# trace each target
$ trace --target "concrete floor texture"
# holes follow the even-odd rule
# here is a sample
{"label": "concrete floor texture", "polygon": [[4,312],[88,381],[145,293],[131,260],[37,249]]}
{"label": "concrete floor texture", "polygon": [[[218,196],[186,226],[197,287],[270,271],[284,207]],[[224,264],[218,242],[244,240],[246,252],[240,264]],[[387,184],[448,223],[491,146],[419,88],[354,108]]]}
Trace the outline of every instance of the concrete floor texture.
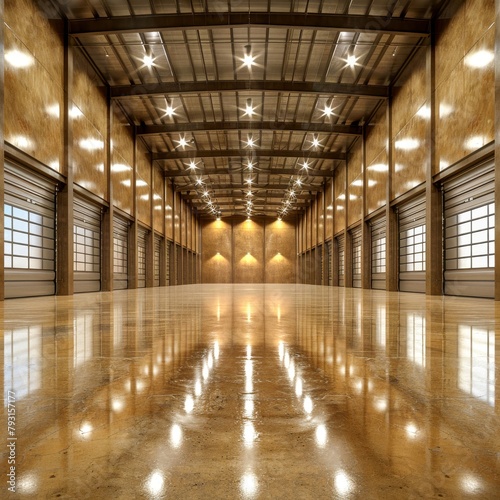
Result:
{"label": "concrete floor texture", "polygon": [[[248,285],[193,285],[11,300],[1,303],[3,379],[5,393],[2,429],[1,469],[4,480],[0,498],[125,499],[339,499],[500,498],[500,415],[499,411],[500,305],[490,300],[305,285]],[[9,492],[9,460],[14,460],[16,493]]]}

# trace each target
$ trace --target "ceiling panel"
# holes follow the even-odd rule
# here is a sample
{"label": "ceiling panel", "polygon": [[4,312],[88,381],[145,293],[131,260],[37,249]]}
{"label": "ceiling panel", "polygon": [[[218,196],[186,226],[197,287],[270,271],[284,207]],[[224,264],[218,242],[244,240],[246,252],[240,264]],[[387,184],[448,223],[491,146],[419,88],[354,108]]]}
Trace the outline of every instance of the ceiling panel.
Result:
{"label": "ceiling panel", "polygon": [[[325,180],[324,172],[333,172],[359,137],[363,126],[367,125],[389,94],[389,87],[415,54],[429,42],[429,20],[444,2],[433,0],[388,1],[384,0],[250,0],[223,3],[219,0],[59,0],[61,7],[68,19],[76,44],[93,63],[111,90],[117,108],[122,110],[152,154],[169,154],[168,159],[155,159],[187,199],[202,211],[215,205],[219,196],[225,214],[242,209],[241,200],[249,178],[261,213],[277,213],[282,204],[291,199],[290,212],[304,209]],[[311,160],[308,175],[301,166],[307,158]],[[245,54],[254,58],[250,68],[245,65]],[[252,173],[246,167],[249,157],[255,162]],[[249,136],[256,141],[252,148],[245,144]],[[189,170],[190,160],[196,161],[197,167]],[[212,193],[209,198],[202,196],[205,191]]]}

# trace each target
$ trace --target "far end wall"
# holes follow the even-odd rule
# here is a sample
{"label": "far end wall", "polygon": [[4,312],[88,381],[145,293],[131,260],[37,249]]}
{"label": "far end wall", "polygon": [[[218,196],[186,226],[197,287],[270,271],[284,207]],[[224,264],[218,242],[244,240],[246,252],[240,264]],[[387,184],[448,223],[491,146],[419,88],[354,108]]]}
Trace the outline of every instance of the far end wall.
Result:
{"label": "far end wall", "polygon": [[295,226],[293,222],[281,221],[269,218],[250,220],[240,217],[234,217],[218,221],[213,219],[202,221],[201,243],[202,247],[202,283],[296,283],[296,253]]}

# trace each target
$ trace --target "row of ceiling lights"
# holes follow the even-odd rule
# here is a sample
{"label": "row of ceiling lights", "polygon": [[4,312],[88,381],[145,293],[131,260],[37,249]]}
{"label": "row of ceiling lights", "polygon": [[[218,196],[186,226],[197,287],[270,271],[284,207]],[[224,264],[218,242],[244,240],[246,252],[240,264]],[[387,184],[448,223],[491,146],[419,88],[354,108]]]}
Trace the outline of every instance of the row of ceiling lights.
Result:
{"label": "row of ceiling lights", "polygon": [[[290,185],[285,194],[282,205],[278,211],[278,219],[280,220],[287,215],[297,198],[297,194],[301,189],[304,181],[300,178],[294,179],[292,175],[290,181]],[[195,187],[198,194],[204,202],[208,211],[220,219],[222,213],[220,208],[213,199],[204,179],[200,177],[196,180]],[[245,210],[246,215],[250,219],[254,212],[254,203],[252,199],[254,195],[252,189],[252,179],[250,175],[245,181],[248,189],[246,193]],[[251,45],[246,45],[242,62],[250,70],[255,63],[255,56],[252,55],[252,50]],[[253,104],[252,98],[247,98],[245,109],[243,115],[252,118],[256,113],[256,108]],[[172,100],[166,98],[166,106],[164,110],[165,116],[172,118],[176,113]],[[180,134],[177,147],[184,149],[190,145],[194,139],[188,140],[185,135]],[[322,110],[323,116],[330,117],[334,114],[334,108],[332,104],[326,104]],[[151,54],[146,54],[143,60],[144,64],[150,69],[154,64],[154,59]],[[246,140],[246,147],[252,148],[256,147],[257,143],[253,136],[249,135]],[[321,143],[318,137],[314,135],[311,143],[313,148],[318,148]],[[347,63],[353,68],[357,59],[353,54],[348,57]],[[246,167],[251,174],[255,165],[251,159],[247,159],[247,163]],[[310,166],[308,160],[304,160],[301,166],[301,170],[307,171]],[[195,160],[191,160],[188,167],[194,173],[197,166]]]}

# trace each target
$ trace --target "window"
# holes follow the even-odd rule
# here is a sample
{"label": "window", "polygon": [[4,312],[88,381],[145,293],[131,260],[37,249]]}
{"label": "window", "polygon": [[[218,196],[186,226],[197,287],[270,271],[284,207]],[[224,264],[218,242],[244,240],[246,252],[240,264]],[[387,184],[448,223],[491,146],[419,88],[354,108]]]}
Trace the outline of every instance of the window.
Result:
{"label": "window", "polygon": [[446,222],[446,270],[465,269],[493,268],[495,264],[495,252],[494,248],[495,240],[494,224],[495,204],[491,203],[478,207],[447,217]]}
{"label": "window", "polygon": [[386,240],[385,235],[384,237],[377,239],[372,242],[372,273],[386,273]]}
{"label": "window", "polygon": [[4,261],[5,268],[10,269],[54,270],[54,252],[55,242],[54,219],[37,213],[8,204],[4,204],[4,222],[5,226],[4,249],[5,254]]}
{"label": "window", "polygon": [[426,257],[425,249],[426,239],[426,229],[425,225],[421,225],[407,230],[400,233],[400,272],[423,271],[427,270],[425,261]]}

